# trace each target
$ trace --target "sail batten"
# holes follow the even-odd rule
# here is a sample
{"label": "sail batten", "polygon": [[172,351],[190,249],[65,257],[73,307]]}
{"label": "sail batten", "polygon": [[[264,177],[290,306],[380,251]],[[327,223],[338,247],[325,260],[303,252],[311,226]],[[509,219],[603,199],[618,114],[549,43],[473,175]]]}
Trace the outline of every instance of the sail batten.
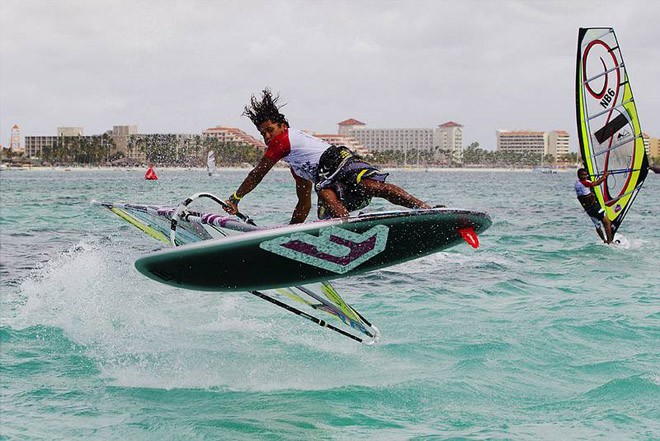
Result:
{"label": "sail batten", "polygon": [[[594,153],[594,156],[597,156],[609,153],[621,147],[626,145],[626,144],[631,141],[623,141],[625,142],[620,142],[604,150],[597,152]],[[631,169],[624,169],[627,171],[634,171]],[[637,137],[642,138],[641,134]],[[610,170],[610,173],[612,173],[612,170]]]}
{"label": "sail batten", "polygon": [[616,110],[621,108],[630,103],[634,103],[634,100],[631,99],[631,100],[621,103],[617,105],[612,109],[612,108],[604,110],[598,113],[591,115],[586,119],[589,120],[589,121],[599,117],[605,114],[610,113],[613,111],[611,110]]}
{"label": "sail batten", "polygon": [[638,191],[641,187],[641,185],[636,187],[630,191],[623,194],[616,198],[610,200],[609,203],[611,204],[615,203],[619,200],[627,196],[629,196],[633,194]]}
{"label": "sail batten", "polygon": [[623,62],[620,64],[608,70],[598,74],[584,81],[583,84],[588,83],[594,80],[604,76],[613,71],[619,68],[625,67]]}
{"label": "sail batten", "polygon": [[599,203],[612,223],[614,232],[618,229],[641,187],[648,172],[648,160],[645,153],[642,131],[628,73],[615,32],[612,28],[580,28],[578,35],[576,70],[576,114],[580,150],[585,167],[592,177],[601,176],[607,171],[609,175],[602,184],[593,189]]}

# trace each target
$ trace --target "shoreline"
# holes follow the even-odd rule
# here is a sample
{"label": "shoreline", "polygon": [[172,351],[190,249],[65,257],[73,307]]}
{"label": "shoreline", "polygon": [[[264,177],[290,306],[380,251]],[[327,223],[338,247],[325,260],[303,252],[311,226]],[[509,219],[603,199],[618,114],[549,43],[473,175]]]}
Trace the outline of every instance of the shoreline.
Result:
{"label": "shoreline", "polygon": [[[487,167],[466,167],[458,168],[436,167],[422,167],[418,168],[404,167],[379,167],[384,171],[399,171],[419,173],[422,172],[505,172],[528,173],[540,173],[532,168],[509,168]],[[143,173],[147,171],[145,167],[80,167],[76,166],[68,167],[57,166],[53,167],[41,166],[32,166],[28,167],[10,167],[2,168],[2,172],[19,171],[57,171],[61,172],[82,171],[86,172],[105,171],[127,171]],[[204,167],[153,167],[157,171],[175,171],[173,172],[188,171],[205,172],[208,170]],[[237,167],[217,167],[216,175],[223,171],[249,171],[252,167]],[[576,170],[577,166],[571,167],[553,169],[554,172],[563,173]],[[271,171],[289,171],[288,167],[276,167]]]}

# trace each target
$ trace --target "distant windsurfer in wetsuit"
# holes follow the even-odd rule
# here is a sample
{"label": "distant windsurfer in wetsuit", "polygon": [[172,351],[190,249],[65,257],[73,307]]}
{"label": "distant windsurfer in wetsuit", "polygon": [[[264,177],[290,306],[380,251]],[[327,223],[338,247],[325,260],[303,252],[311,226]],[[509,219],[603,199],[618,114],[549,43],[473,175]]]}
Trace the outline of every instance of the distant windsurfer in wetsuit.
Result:
{"label": "distant windsurfer in wetsuit", "polygon": [[237,190],[225,201],[228,207],[224,209],[231,214],[236,214],[239,201],[256,187],[279,160],[286,162],[296,183],[296,192],[298,200],[291,219],[292,224],[305,222],[311,208],[311,194],[313,188],[318,196],[318,217],[322,219],[348,216],[349,212],[366,207],[374,196],[383,198],[394,204],[410,208],[431,208],[428,204],[414,197],[399,187],[385,182],[388,174],[381,172],[344,146],[334,146],[321,139],[312,136],[298,129],[290,128],[288,122],[277,104],[279,96],[273,96],[270,90],[265,88],[260,99],[253,95],[249,106],[245,107],[243,115],[248,116],[262,135],[267,147],[262,159],[249,173]]}
{"label": "distant windsurfer in wetsuit", "polygon": [[[613,241],[612,225],[604,210],[600,205],[594,193],[593,188],[603,183],[608,175],[607,171],[598,179],[594,181],[589,180],[589,172],[584,168],[580,168],[577,172],[577,179],[574,186],[578,199],[582,206],[593,222],[598,235],[605,243],[609,244]],[[605,235],[603,232],[601,227],[605,228]]]}

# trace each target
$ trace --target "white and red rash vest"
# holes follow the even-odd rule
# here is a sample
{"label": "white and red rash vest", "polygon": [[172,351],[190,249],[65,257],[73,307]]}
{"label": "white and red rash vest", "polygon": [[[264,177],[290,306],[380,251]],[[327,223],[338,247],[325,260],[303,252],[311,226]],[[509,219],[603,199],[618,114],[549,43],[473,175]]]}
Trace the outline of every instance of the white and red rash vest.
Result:
{"label": "white and red rash vest", "polygon": [[331,145],[323,140],[312,136],[297,129],[289,128],[286,131],[271,139],[264,156],[275,161],[284,160],[291,168],[295,175],[314,183],[320,158],[323,152]]}
{"label": "white and red rash vest", "polygon": [[598,206],[598,202],[596,198],[595,194],[592,189],[596,186],[593,181],[587,180],[581,180],[577,179],[574,185],[575,190],[579,201],[585,210],[588,210],[594,206]]}
{"label": "white and red rash vest", "polygon": [[582,196],[586,196],[592,193],[592,192],[591,188],[595,187],[594,183],[592,181],[586,180],[581,180],[577,179],[574,185],[574,188],[578,197]]}

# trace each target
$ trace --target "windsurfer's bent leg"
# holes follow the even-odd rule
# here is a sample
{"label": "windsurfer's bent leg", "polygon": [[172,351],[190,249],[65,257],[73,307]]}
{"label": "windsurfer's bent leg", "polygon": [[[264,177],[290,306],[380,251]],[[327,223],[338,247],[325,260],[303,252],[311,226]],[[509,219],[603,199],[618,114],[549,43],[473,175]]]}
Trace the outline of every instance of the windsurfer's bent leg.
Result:
{"label": "windsurfer's bent leg", "polygon": [[605,216],[602,220],[603,226],[604,226],[607,238],[606,243],[609,244],[613,241],[613,235],[611,221]]}
{"label": "windsurfer's bent leg", "polygon": [[421,208],[428,209],[432,207],[423,201],[414,197],[401,188],[395,185],[370,179],[364,179],[360,184],[365,190],[369,196],[383,198],[394,204],[410,208]]}

